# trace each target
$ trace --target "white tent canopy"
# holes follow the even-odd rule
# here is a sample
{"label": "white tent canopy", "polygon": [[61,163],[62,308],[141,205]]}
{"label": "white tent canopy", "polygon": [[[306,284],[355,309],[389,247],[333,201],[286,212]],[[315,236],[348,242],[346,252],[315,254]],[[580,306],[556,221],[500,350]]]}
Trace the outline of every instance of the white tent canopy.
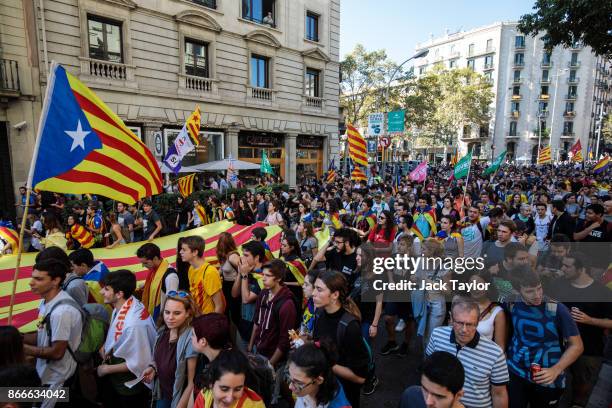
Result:
{"label": "white tent canopy", "polygon": [[[228,169],[229,165],[229,160],[225,159],[211,162],[198,164],[193,166],[182,166],[178,173],[192,173],[210,171],[224,171]],[[238,160],[232,160],[234,170],[259,170],[261,165]],[[163,162],[158,162],[160,169],[163,174],[171,174],[174,172],[166,167]]]}

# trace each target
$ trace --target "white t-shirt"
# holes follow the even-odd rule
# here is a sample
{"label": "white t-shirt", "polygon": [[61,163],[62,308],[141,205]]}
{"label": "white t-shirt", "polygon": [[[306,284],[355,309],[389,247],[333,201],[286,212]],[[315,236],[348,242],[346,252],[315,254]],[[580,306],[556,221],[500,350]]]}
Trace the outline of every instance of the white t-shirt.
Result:
{"label": "white t-shirt", "polygon": [[547,214],[543,219],[538,216],[534,217],[536,239],[540,244],[540,250],[543,250],[544,241],[548,233],[549,225],[551,221],[551,217]]}
{"label": "white t-shirt", "polygon": [[502,311],[502,308],[499,306],[494,306],[487,317],[479,321],[477,328],[477,330],[481,336],[488,338],[489,340],[493,340],[494,330],[494,325],[495,319],[498,313]]}
{"label": "white t-shirt", "polygon": [[[39,239],[33,236],[31,238],[31,246],[35,249],[39,251],[40,251],[44,248]],[[33,224],[31,229],[33,230],[37,230],[40,235],[44,230],[43,226],[40,220],[35,220]]]}
{"label": "white t-shirt", "polygon": [[[67,341],[72,350],[76,350],[80,344],[81,340],[82,324],[83,324],[81,314],[76,308],[70,305],[64,304],[56,307],[50,317],[51,331],[52,337],[50,341],[45,327],[39,327],[37,335],[37,347],[50,347],[54,341]],[[36,368],[43,385],[59,386],[72,376],[77,366],[76,362],[67,349],[64,355],[60,360],[48,360],[38,358],[36,362]],[[39,309],[39,314],[42,318],[53,306],[53,305],[63,299],[68,299],[73,300],[67,292],[61,290],[49,303],[41,302]]]}

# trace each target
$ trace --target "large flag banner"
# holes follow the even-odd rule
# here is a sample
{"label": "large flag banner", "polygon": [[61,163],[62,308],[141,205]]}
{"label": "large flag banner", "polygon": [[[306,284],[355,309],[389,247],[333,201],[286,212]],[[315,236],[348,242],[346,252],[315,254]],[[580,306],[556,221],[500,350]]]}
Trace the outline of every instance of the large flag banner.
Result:
{"label": "large flag banner", "polygon": [[363,166],[367,166],[368,164],[366,145],[365,139],[353,125],[347,123],[347,138],[349,146],[349,156],[354,163]]}
{"label": "large flag banner", "polygon": [[351,174],[351,180],[352,180],[356,182],[363,181],[367,181],[367,178],[365,174],[359,167],[355,167]]}
{"label": "large flag banner", "polygon": [[409,176],[411,180],[420,183],[425,181],[427,176],[428,166],[427,162],[421,162],[410,174]]}
{"label": "large flag banner", "polygon": [[583,160],[581,142],[579,139],[572,147],[570,150],[571,156],[572,154],[571,161],[577,163],[584,161]]}
{"label": "large flag banner", "polygon": [[201,119],[201,115],[199,106],[197,106],[184,125],[181,131],[169,148],[165,158],[164,159],[164,164],[176,174],[178,173],[182,166],[181,162],[185,155],[192,151],[195,147],[199,145],[199,134]]}
{"label": "large flag banner", "polygon": [[238,182],[238,173],[236,169],[234,167],[234,160],[231,154],[230,154],[228,158],[228,167],[227,171],[226,178],[229,184],[234,188],[237,186]]}
{"label": "large flag banner", "polygon": [[274,174],[272,167],[266,154],[265,151],[262,151],[262,157],[260,167],[260,172],[263,174]]}
{"label": "large flag banner", "polygon": [[454,167],[457,163],[459,159],[458,156],[458,149],[453,156],[451,158],[450,165]]}
{"label": "large flag banner", "polygon": [[19,249],[19,233],[15,230],[7,226],[0,226],[0,252],[5,249],[6,246],[10,244],[11,248],[11,253],[17,254]]}
{"label": "large flag banner", "polygon": [[469,173],[470,168],[472,159],[472,151],[471,151],[465,156],[455,165],[453,173],[454,179],[459,179],[463,177],[466,177]]}
{"label": "large flag banner", "polygon": [[87,87],[58,64],[53,64],[43,108],[30,177],[32,177],[31,187],[41,190],[73,194],[96,194],[125,203],[132,204],[141,198],[162,193],[162,179],[160,170],[151,152],[125,125],[121,119],[113,112]]}
{"label": "large flag banner", "polygon": [[594,167],[593,169],[593,173],[595,174],[599,174],[605,171],[608,167],[610,163],[610,159],[609,156],[605,156],[605,157],[598,161]]}
{"label": "large flag banner", "polygon": [[540,149],[537,160],[537,164],[545,164],[552,163],[551,146],[547,146],[541,149]]}
{"label": "large flag banner", "polygon": [[[196,235],[204,237],[206,245],[205,255],[206,261],[219,268],[216,250],[219,234],[226,231],[232,235],[238,247],[251,239],[252,230],[257,227],[265,227],[268,233],[267,245],[276,257],[280,249],[281,228],[277,226],[266,226],[262,222],[249,226],[241,226],[228,221],[221,221],[203,227],[155,239],[153,243],[160,247],[162,257],[170,263],[174,263],[176,258],[176,243],[178,238]],[[23,332],[35,331],[38,317],[38,308],[41,300],[39,296],[31,292],[29,284],[36,253],[23,253],[22,260],[18,278],[12,324]],[[119,246],[113,249],[93,249],[94,259],[102,261],[110,270],[127,269],[136,274],[139,286],[144,284],[149,271],[141,264],[136,256],[137,249],[146,242],[138,242]],[[13,255],[0,256],[0,325],[6,325],[12,288],[12,282],[17,256]],[[320,249],[329,240],[328,229],[316,233]]]}
{"label": "large flag banner", "polygon": [[328,172],[326,180],[327,183],[332,183],[335,179],[337,175],[334,160],[336,159],[332,159],[330,162],[328,170]]}
{"label": "large flag banner", "polygon": [[195,173],[182,177],[177,180],[178,188],[179,192],[183,198],[186,198],[192,194],[194,189],[194,183]]}
{"label": "large flag banner", "polygon": [[507,151],[503,151],[500,155],[498,155],[491,165],[491,166],[487,167],[483,173],[483,175],[487,175],[495,173],[499,169],[501,165],[504,161],[507,153]]}

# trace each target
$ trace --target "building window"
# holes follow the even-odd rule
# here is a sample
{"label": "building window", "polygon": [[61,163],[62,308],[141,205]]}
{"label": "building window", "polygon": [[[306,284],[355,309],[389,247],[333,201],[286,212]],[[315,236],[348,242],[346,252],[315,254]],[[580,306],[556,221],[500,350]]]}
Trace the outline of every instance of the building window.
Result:
{"label": "building window", "polygon": [[122,49],[121,23],[95,16],[88,16],[89,55],[90,58],[107,61],[121,63],[123,62]]}
{"label": "building window", "polygon": [[251,57],[251,86],[255,88],[269,88],[269,59],[265,57],[253,54]]}
{"label": "building window", "polygon": [[540,131],[545,131],[547,128],[547,121],[545,120],[541,120],[540,123]]}
{"label": "building window", "polygon": [[419,75],[421,75],[425,74],[426,70],[426,67],[425,66],[421,66],[420,68],[419,66]]}
{"label": "building window", "polygon": [[207,7],[212,9],[216,9],[216,0],[192,0],[193,3]]}
{"label": "building window", "polygon": [[548,82],[549,80],[549,71],[548,69],[544,69],[543,71],[542,69],[542,81],[544,81]]}
{"label": "building window", "polygon": [[319,32],[319,16],[311,12],[307,12],[306,19],[306,39],[313,41],[319,41],[318,30]]}
{"label": "building window", "polygon": [[493,84],[493,81],[492,72],[488,71],[490,72],[485,72],[484,75],[485,80],[490,83]]}
{"label": "building window", "polygon": [[276,28],[274,4],[274,0],[242,0],[242,18],[259,23],[268,25]]}
{"label": "building window", "polygon": [[568,95],[571,97],[576,97],[577,93],[577,86],[576,86],[573,85],[568,87]]}
{"label": "building window", "polygon": [[542,86],[541,87],[541,95],[544,96],[548,96],[549,91],[549,87],[546,85]]}
{"label": "building window", "polygon": [[511,111],[514,112],[519,112],[520,110],[520,103],[518,102],[512,102],[511,105]]}
{"label": "building window", "polygon": [[513,79],[515,82],[520,81],[521,77],[521,71],[519,70],[514,70],[513,73]]}
{"label": "building window", "polygon": [[449,68],[456,68],[457,66],[457,60],[450,60],[449,63]]}
{"label": "building window", "polygon": [[493,57],[492,55],[488,55],[486,56],[485,57],[485,69],[492,68],[493,66]]}
{"label": "building window", "polygon": [[565,121],[567,122],[564,122],[563,133],[565,135],[569,135],[573,134],[573,122],[569,121]]}
{"label": "building window", "polygon": [[567,113],[570,112],[574,112],[575,106],[574,102],[566,102],[565,108],[565,112]]}
{"label": "building window", "polygon": [[519,35],[517,36],[515,36],[515,47],[518,48],[524,48],[525,46],[525,36]]}
{"label": "building window", "polygon": [[320,71],[313,69],[308,68],[306,71],[305,80],[305,95],[313,97],[320,97]]}
{"label": "building window", "polygon": [[519,66],[523,66],[524,64],[524,53],[515,53],[514,56],[514,61],[515,65]]}
{"label": "building window", "polygon": [[576,77],[577,71],[575,69],[571,69],[569,75],[569,80],[572,82],[576,81]]}
{"label": "building window", "polygon": [[470,56],[474,55],[474,44],[472,43],[473,44],[469,44],[468,49],[468,56]]}
{"label": "building window", "polygon": [[513,96],[520,96],[520,86],[513,86]]}
{"label": "building window", "polygon": [[542,63],[546,65],[549,65],[551,61],[551,52],[544,52],[543,54]]}
{"label": "building window", "polygon": [[475,60],[473,59],[471,59],[467,61],[467,67],[473,70],[475,69]]}
{"label": "building window", "polygon": [[543,113],[548,111],[548,102],[540,102],[539,105],[539,113]]}
{"label": "building window", "polygon": [[517,136],[517,123],[516,121],[512,121],[510,122],[509,135],[512,136]]}
{"label": "building window", "polygon": [[571,54],[571,64],[572,66],[576,66],[578,61],[578,54],[579,53],[575,52]]}
{"label": "building window", "polygon": [[488,52],[492,51],[493,47],[493,41],[492,39],[488,39],[486,43],[486,52]]}
{"label": "building window", "polygon": [[207,44],[189,39],[185,39],[185,74],[195,76],[209,78],[208,59],[208,48]]}

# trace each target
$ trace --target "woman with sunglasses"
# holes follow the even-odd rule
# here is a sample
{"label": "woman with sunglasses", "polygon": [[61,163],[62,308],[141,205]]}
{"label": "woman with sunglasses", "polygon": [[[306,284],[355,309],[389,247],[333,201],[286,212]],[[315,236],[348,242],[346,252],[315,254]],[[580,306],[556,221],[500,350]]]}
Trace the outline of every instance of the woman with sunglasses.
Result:
{"label": "woman with sunglasses", "polygon": [[337,356],[333,349],[333,345],[322,342],[317,342],[302,346],[293,351],[289,357],[289,387],[297,398],[294,408],[342,408],[351,407],[344,393],[342,386],[337,379],[332,370]]}
{"label": "woman with sunglasses", "polygon": [[163,321],[159,327],[153,355],[154,360],[143,374],[145,383],[154,382],[152,397],[156,408],[187,407],[190,396],[193,391],[193,382],[196,368],[197,354],[192,348],[191,337],[192,332],[191,323],[194,317],[200,314],[198,307],[189,293],[184,291],[169,291],[166,295],[166,300],[163,307]]}
{"label": "woman with sunglasses", "polygon": [[397,232],[397,227],[396,227],[394,218],[389,210],[383,210],[378,217],[377,224],[372,228],[368,237],[368,241],[372,243],[381,243],[392,244],[394,239]]}

